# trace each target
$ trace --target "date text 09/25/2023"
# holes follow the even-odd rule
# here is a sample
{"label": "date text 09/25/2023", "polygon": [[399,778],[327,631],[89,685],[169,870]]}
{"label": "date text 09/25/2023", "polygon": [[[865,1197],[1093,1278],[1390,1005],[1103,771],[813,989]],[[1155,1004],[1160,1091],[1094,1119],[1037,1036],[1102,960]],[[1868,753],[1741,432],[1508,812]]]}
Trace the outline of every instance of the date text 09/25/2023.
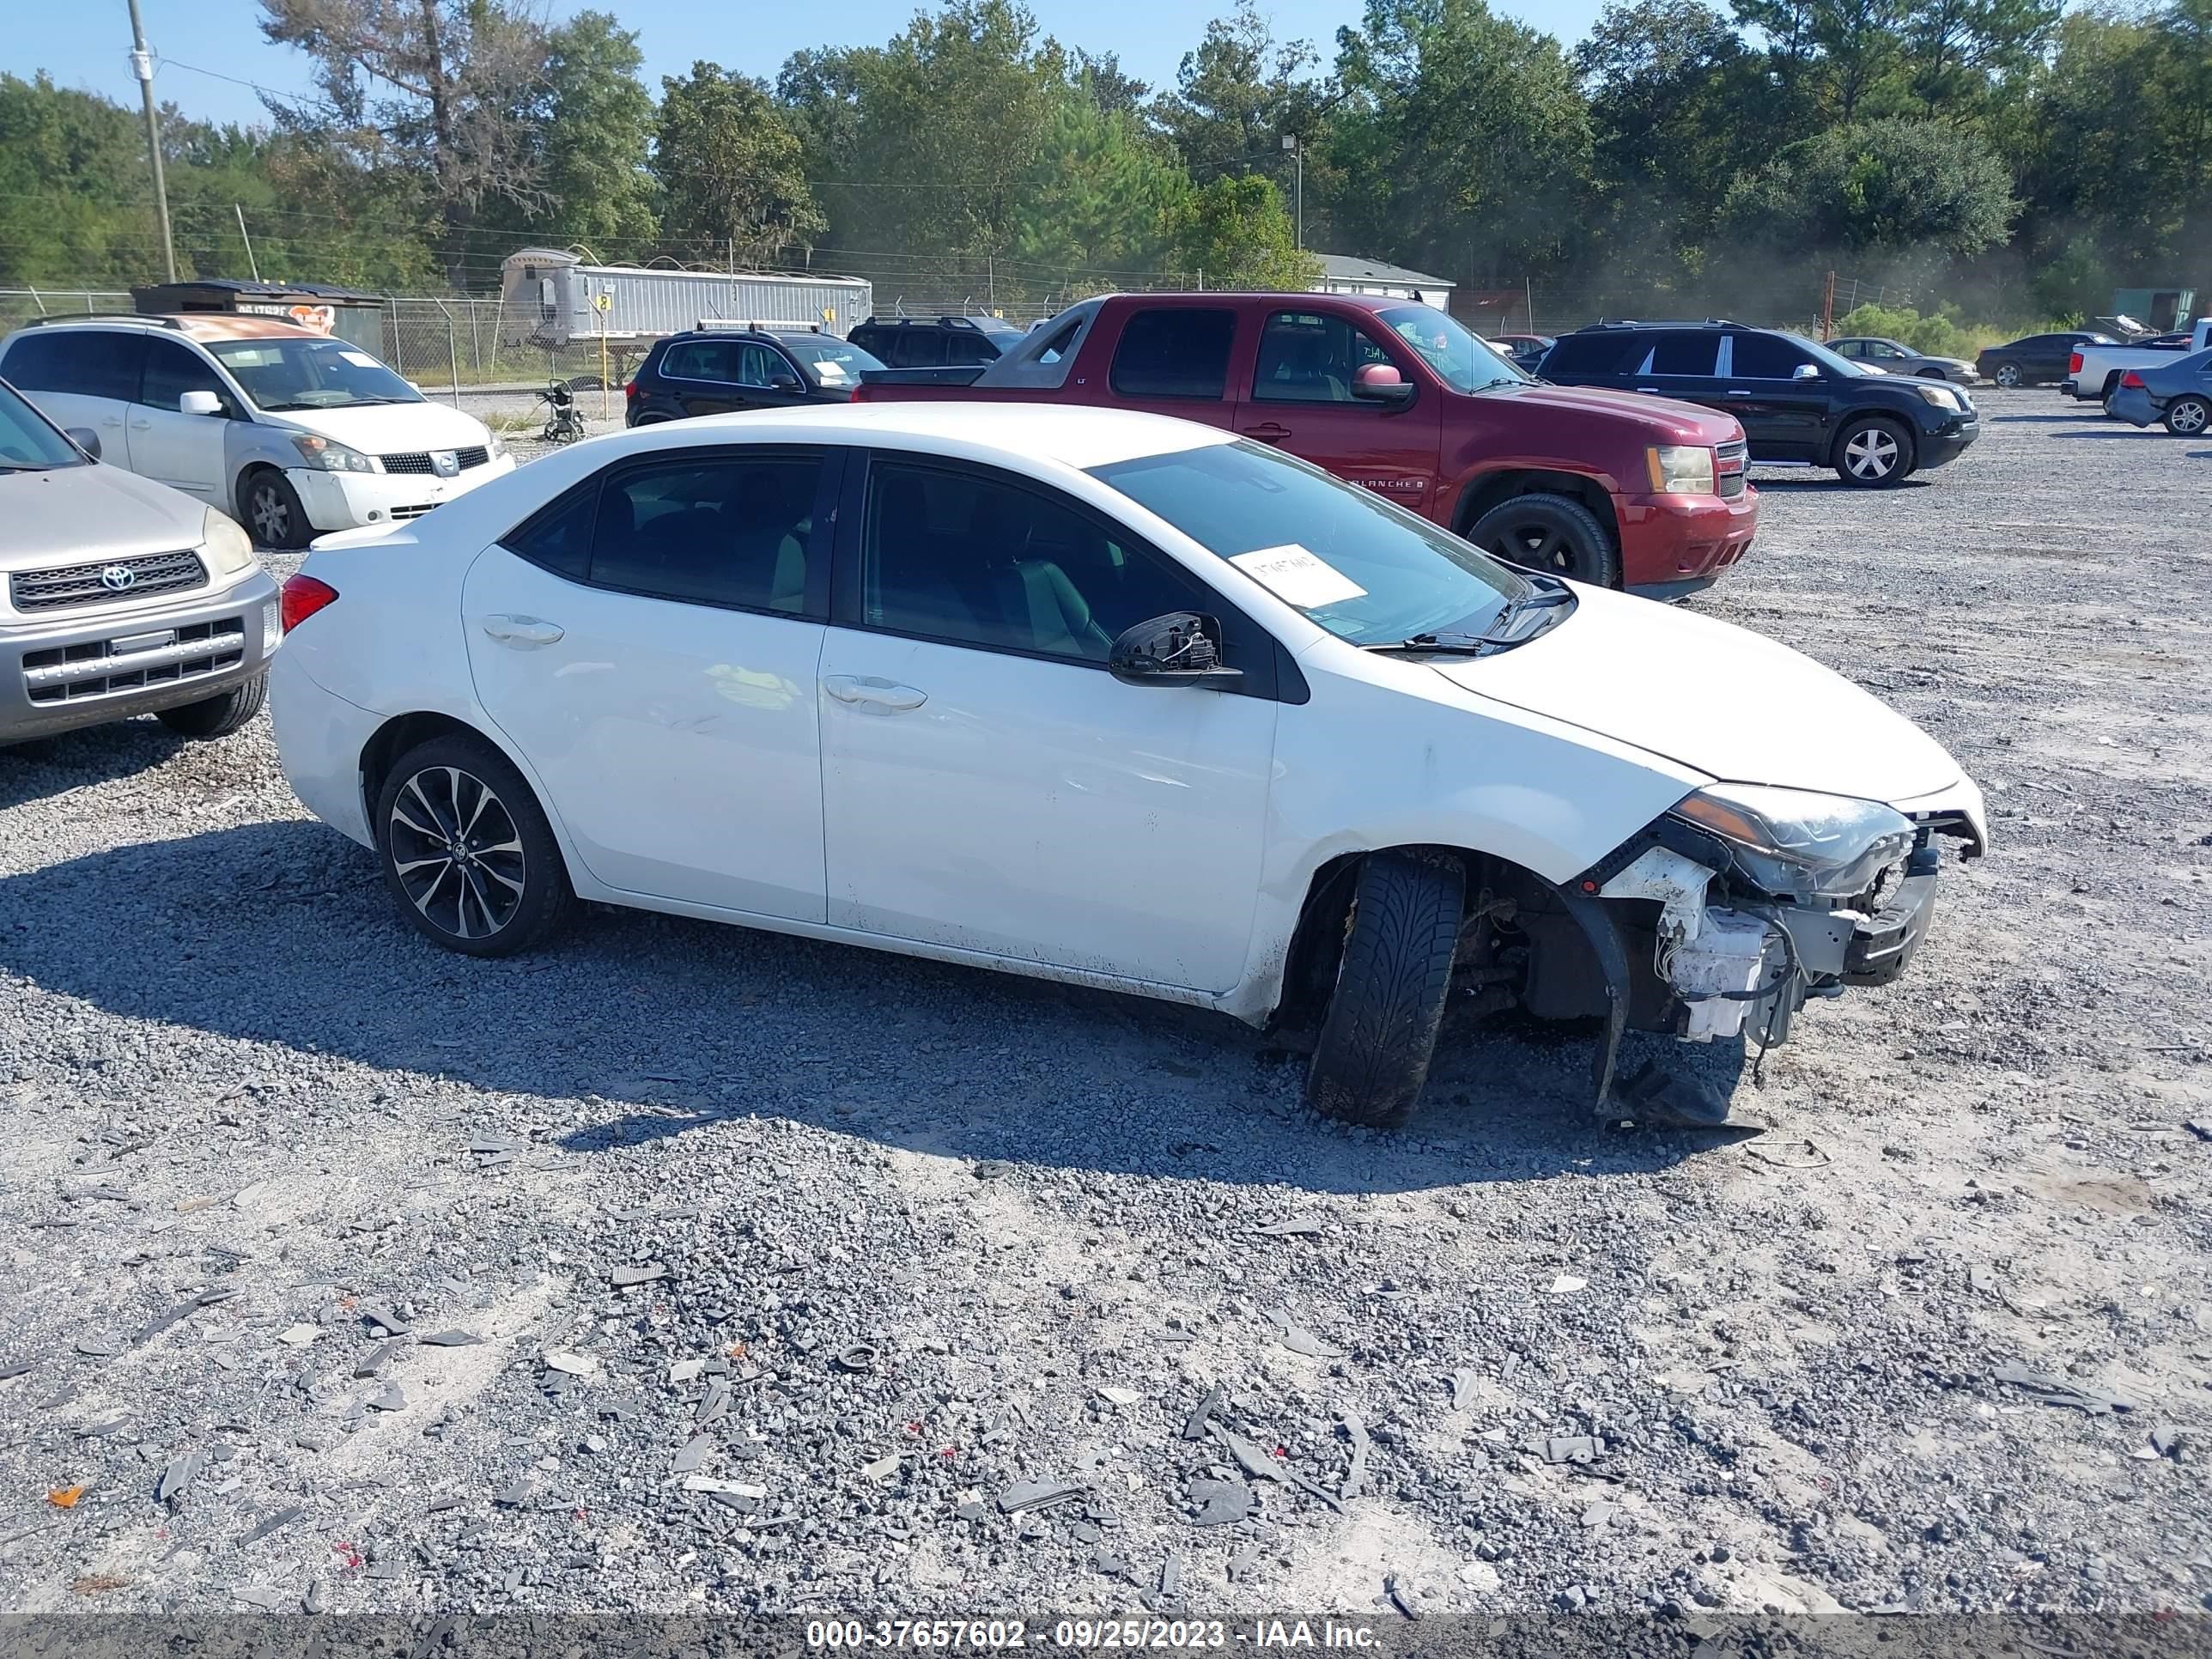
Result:
{"label": "date text 09/25/2023", "polygon": [[1368,1624],[1333,1619],[1175,1620],[1101,1617],[1057,1620],[1048,1624],[1012,1619],[812,1620],[805,1626],[806,1646],[812,1650],[879,1650],[1013,1651],[1033,1649],[1077,1651],[1113,1651],[1248,1649],[1264,1650],[1370,1650],[1381,1646],[1376,1632]]}

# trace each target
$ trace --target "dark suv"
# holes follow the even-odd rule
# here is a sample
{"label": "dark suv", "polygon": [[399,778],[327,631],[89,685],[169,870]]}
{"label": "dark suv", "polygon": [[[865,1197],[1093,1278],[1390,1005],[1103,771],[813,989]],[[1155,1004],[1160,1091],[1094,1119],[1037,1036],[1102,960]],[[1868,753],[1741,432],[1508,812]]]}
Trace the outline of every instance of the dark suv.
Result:
{"label": "dark suv", "polygon": [[1000,319],[990,317],[880,318],[872,316],[850,331],[849,338],[895,371],[986,366],[994,362],[1024,337],[1024,331]]}
{"label": "dark suv", "polygon": [[626,388],[626,425],[635,427],[696,416],[848,401],[863,374],[884,366],[864,349],[813,327],[753,327],[739,329],[700,329],[671,336],[653,345]]}
{"label": "dark suv", "polygon": [[1800,336],[1718,320],[1700,323],[1601,323],[1559,337],[1536,373],[1554,384],[1603,387],[1656,394],[1726,411],[1742,423],[1753,464],[1832,467],[1846,484],[1869,488],[1895,486],[1917,470],[1940,466],[1957,458],[1979,435],[1978,414],[1968,394],[1956,386],[1872,373]]}

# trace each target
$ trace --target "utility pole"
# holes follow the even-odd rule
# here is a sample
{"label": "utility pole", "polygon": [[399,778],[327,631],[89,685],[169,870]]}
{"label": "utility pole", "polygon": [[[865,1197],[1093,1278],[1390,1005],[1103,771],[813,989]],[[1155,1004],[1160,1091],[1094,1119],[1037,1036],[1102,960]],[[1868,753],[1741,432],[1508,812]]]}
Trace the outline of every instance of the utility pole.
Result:
{"label": "utility pole", "polygon": [[1284,135],[1281,140],[1282,149],[1294,154],[1296,168],[1295,200],[1295,225],[1296,244],[1301,252],[1304,246],[1303,230],[1303,144],[1296,135]]}
{"label": "utility pole", "polygon": [[160,223],[167,282],[174,283],[178,275],[173,247],[161,147],[158,112],[153,87],[154,70],[152,56],[147,46],[137,0],[127,0],[135,44],[130,58],[131,68],[141,86],[156,208]]}
{"label": "utility pole", "polygon": [[246,228],[242,210],[242,204],[234,202],[234,210],[253,278],[258,283],[262,279]]}

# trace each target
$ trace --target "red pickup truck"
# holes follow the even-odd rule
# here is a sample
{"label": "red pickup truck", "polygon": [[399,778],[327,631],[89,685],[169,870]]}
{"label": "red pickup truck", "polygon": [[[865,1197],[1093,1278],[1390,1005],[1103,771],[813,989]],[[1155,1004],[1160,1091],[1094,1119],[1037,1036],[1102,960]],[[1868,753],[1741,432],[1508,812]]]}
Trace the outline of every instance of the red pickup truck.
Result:
{"label": "red pickup truck", "polygon": [[869,372],[854,394],[857,401],[992,399],[1097,404],[1158,412],[1237,431],[1318,465],[1526,567],[1656,597],[1672,599],[1708,586],[1749,550],[1757,527],[1757,494],[1747,485],[1745,434],[1734,417],[1686,404],[1635,394],[1537,384],[1442,312],[1418,301],[1312,294],[1113,295],[1083,301],[1036,328],[995,362],[965,379],[947,370]]}

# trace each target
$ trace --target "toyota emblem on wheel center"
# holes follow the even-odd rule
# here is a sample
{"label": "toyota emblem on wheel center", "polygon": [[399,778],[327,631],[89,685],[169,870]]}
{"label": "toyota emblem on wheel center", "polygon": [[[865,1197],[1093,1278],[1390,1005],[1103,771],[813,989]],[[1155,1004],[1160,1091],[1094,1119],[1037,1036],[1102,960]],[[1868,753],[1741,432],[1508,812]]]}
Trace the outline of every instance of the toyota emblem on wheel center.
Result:
{"label": "toyota emblem on wheel center", "polygon": [[136,571],[129,565],[118,563],[104,566],[100,574],[100,580],[103,586],[111,591],[122,592],[129,589],[136,583]]}

